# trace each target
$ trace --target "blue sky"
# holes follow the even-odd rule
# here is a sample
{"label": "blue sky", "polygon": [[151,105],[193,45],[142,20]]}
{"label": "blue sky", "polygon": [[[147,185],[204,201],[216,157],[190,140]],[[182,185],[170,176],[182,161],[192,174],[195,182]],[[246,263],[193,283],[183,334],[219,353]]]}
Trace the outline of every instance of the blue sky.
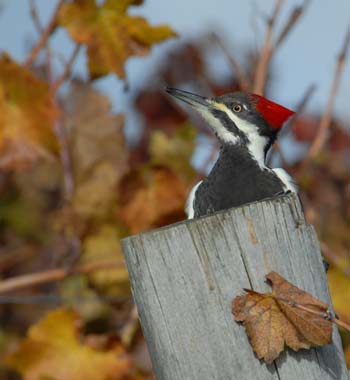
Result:
{"label": "blue sky", "polygon": [[[130,89],[130,93],[123,92],[123,82],[113,75],[96,82],[96,86],[109,96],[116,111],[126,111],[132,95],[143,83],[159,58],[175,44],[182,40],[195,37],[210,30],[214,30],[224,36],[233,53],[242,46],[259,46],[263,40],[265,28],[262,18],[269,14],[274,4],[274,0],[218,0],[214,1],[192,0],[146,0],[143,6],[133,8],[131,12],[145,17],[153,24],[168,23],[179,33],[179,38],[156,46],[147,58],[134,58],[128,61],[126,68]],[[272,99],[291,108],[296,104],[307,87],[312,83],[317,83],[317,91],[310,104],[309,110],[317,110],[325,106],[335,68],[336,58],[343,41],[345,32],[350,21],[350,0],[331,1],[327,0],[312,0],[306,13],[275,56],[273,60],[277,74],[277,79],[270,95]],[[33,42],[38,38],[29,16],[29,0],[0,0],[2,7],[0,15],[0,49],[8,51],[15,59],[22,60]],[[345,68],[340,89],[335,108],[335,114],[346,120],[350,118],[350,68],[348,63]],[[52,44],[53,48],[68,56],[73,46],[63,30],[55,34]],[[57,0],[37,0],[40,17],[45,25]],[[284,2],[284,7],[277,26],[283,23],[292,7],[301,3],[301,1],[289,0]],[[86,75],[84,54],[81,54],[73,70],[80,75]],[[228,70],[222,61],[211,60],[216,71]],[[130,118],[126,120],[129,125],[133,122]]]}

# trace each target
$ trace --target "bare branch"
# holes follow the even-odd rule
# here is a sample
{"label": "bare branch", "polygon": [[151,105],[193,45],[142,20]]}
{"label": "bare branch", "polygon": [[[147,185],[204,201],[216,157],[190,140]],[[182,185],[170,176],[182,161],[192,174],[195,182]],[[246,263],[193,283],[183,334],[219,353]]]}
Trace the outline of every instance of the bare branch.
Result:
{"label": "bare branch", "polygon": [[304,5],[294,7],[294,8],[291,12],[288,19],[275,43],[274,50],[275,50],[283,43],[285,39],[298,21],[305,11],[311,0],[305,0],[303,4]]}
{"label": "bare branch", "polygon": [[[311,84],[306,90],[304,94],[295,108],[295,115],[289,119],[283,128],[279,135],[281,137],[285,136],[290,130],[293,125],[298,118],[301,113],[303,113],[309,101],[314,93],[316,89],[316,84]],[[283,168],[287,166],[287,164],[283,152],[280,145],[276,142],[272,147],[268,157],[268,165],[270,165],[275,152],[279,153]]]}
{"label": "bare branch", "polygon": [[216,33],[212,33],[211,37],[216,44],[221,48],[224,54],[228,60],[237,79],[240,87],[243,91],[248,91],[250,87],[250,84],[248,79],[244,72],[236,60],[233,56],[229,51],[226,46],[222,40]]}
{"label": "bare branch", "polygon": [[78,54],[80,50],[81,45],[76,45],[71,55],[64,68],[63,72],[59,78],[53,83],[51,88],[54,93],[56,92],[66,79],[70,76],[72,67]]}
{"label": "bare branch", "polygon": [[282,0],[276,0],[275,6],[273,12],[271,16],[267,22],[267,29],[264,42],[256,68],[254,77],[253,92],[260,95],[263,95],[267,77],[268,64],[272,56],[273,48],[272,44],[273,30],[275,23],[280,11],[282,4]]}
{"label": "bare branch", "polygon": [[64,0],[59,0],[59,1],[48,24],[44,30],[43,29],[40,37],[38,41],[29,53],[24,63],[27,66],[31,66],[37,57],[43,47],[46,46],[48,40],[50,36],[57,26],[57,20],[60,10],[64,3]]}
{"label": "bare branch", "polygon": [[31,18],[36,29],[39,34],[43,33],[43,29],[38,15],[37,8],[35,0],[30,0],[30,12]]}
{"label": "bare branch", "polygon": [[257,94],[263,95],[266,83],[269,63],[274,53],[283,42],[304,13],[311,0],[305,0],[303,5],[295,7],[290,14],[275,43],[273,43],[273,29],[282,5],[282,0],[276,0],[275,7],[271,16],[267,23],[267,30],[264,43],[261,51],[255,72],[253,90]]}
{"label": "bare branch", "polygon": [[341,75],[343,71],[344,65],[349,48],[350,40],[350,27],[349,27],[345,36],[344,43],[342,48],[338,57],[336,68],[329,96],[325,111],[321,119],[317,136],[316,137],[310,147],[303,164],[307,163],[315,157],[322,149],[327,139],[328,131],[330,127],[332,118],[334,105],[340,82]]}
{"label": "bare branch", "polygon": [[333,318],[332,320],[336,325],[337,323],[337,326],[342,328],[350,332],[350,325],[343,321],[337,318]]}
{"label": "bare branch", "polygon": [[283,128],[280,134],[280,136],[282,136],[286,135],[292,126],[298,118],[305,110],[316,89],[316,85],[315,84],[311,84],[306,90],[302,97],[298,103],[295,108],[295,113],[287,122]]}
{"label": "bare branch", "polygon": [[0,282],[0,294],[15,291],[21,289],[38,285],[49,282],[61,280],[67,277],[76,275],[85,274],[98,270],[104,269],[114,269],[118,267],[122,267],[124,264],[122,261],[118,262],[110,260],[106,260],[102,261],[97,261],[72,269],[63,268],[57,269],[52,269],[40,272],[14,277],[1,281]]}
{"label": "bare branch", "polygon": [[52,56],[51,51],[49,44],[49,42],[48,40],[46,45],[45,52],[46,60],[45,64],[46,74],[49,85],[51,86],[53,78],[52,60]]}
{"label": "bare branch", "polygon": [[295,111],[297,115],[299,115],[304,112],[304,111],[306,108],[309,101],[313,95],[317,87],[315,83],[311,83],[307,88],[304,94],[298,103]]}

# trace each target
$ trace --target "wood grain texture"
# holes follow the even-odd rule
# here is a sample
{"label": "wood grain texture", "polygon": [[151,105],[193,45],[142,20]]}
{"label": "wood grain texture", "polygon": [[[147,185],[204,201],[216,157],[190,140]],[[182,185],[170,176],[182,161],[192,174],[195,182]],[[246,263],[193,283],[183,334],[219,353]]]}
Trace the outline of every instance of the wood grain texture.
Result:
{"label": "wood grain texture", "polygon": [[271,200],[262,201],[195,220],[187,221],[125,239],[122,243],[131,282],[133,294],[137,305],[144,334],[151,354],[154,370],[158,380],[250,380],[254,379],[265,380],[309,380],[348,379],[338,331],[334,326],[333,343],[320,348],[295,352],[289,350],[281,355],[272,365],[266,365],[255,357],[243,327],[235,322],[231,310],[232,299],[242,293],[242,287],[264,292],[271,290],[264,282],[264,276],[273,269],[289,281],[325,302],[330,303],[330,297],[317,238],[312,227],[306,223],[298,198],[292,194]]}

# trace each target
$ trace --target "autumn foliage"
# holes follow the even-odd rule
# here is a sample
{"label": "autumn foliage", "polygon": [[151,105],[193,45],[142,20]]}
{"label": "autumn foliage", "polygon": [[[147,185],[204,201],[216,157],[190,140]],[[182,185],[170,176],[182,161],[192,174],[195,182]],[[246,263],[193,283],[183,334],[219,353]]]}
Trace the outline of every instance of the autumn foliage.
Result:
{"label": "autumn foliage", "polygon": [[[152,46],[177,35],[168,25],[151,25],[146,19],[130,14],[130,7],[141,5],[142,0],[58,0],[50,20],[40,21],[34,1],[30,0],[31,16],[39,37],[33,44],[23,62],[15,61],[6,51],[0,55],[0,298],[0,327],[1,378],[75,380],[152,379],[150,362],[130,293],[127,271],[123,262],[120,241],[123,237],[185,219],[184,206],[189,189],[206,173],[216,156],[218,146],[202,120],[195,120],[195,127],[187,116],[163,91],[163,83],[174,86],[197,86],[193,91],[216,95],[241,89],[254,89],[257,93],[273,95],[270,90],[274,77],[270,60],[306,10],[302,8],[292,14],[277,35],[272,22],[267,23],[267,34],[259,52],[228,49],[224,40],[213,34],[172,46],[155,66],[140,90],[133,90],[132,107],[123,109],[123,114],[115,114],[107,96],[96,89],[96,80],[112,75],[127,81],[125,65],[130,57],[152,54]],[[350,322],[349,250],[350,244],[349,160],[350,138],[344,122],[333,117],[331,106],[327,114],[304,115],[312,91],[307,91],[304,97],[295,99],[296,116],[281,133],[306,150],[291,163],[285,162],[283,149],[276,147],[270,159],[280,162],[298,181],[307,218],[316,227],[324,256],[330,264],[328,275],[335,309],[343,321]],[[62,60],[61,52],[51,51],[51,38],[57,30],[65,31],[75,46],[62,67],[57,69],[53,62]],[[209,75],[216,69],[205,58],[214,52],[225,58],[232,69],[232,76]],[[88,79],[82,80],[71,73],[78,56],[85,56]],[[142,120],[133,126],[135,133],[130,137],[124,120],[136,113]],[[341,73],[348,47],[346,42],[338,63],[337,76]],[[242,67],[235,61],[236,54],[246,58]],[[349,338],[343,334],[344,346],[349,347]],[[337,88],[328,102],[332,104]],[[265,302],[276,302],[271,296]],[[196,156],[196,170],[192,163]],[[278,17],[278,8],[273,17]]]}
{"label": "autumn foliage", "polygon": [[271,272],[265,277],[272,284],[272,293],[263,294],[246,288],[247,295],[236,297],[233,301],[233,311],[236,321],[243,322],[254,350],[259,358],[270,364],[275,360],[286,346],[296,351],[330,343],[332,338],[332,318],[328,316],[330,307],[292,284],[275,272]]}

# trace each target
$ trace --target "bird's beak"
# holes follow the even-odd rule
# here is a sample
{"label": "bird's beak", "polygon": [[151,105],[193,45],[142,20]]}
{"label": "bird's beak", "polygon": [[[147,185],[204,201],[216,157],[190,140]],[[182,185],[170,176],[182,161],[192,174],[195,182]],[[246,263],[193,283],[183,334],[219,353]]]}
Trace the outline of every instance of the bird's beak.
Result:
{"label": "bird's beak", "polygon": [[204,108],[208,108],[210,105],[209,99],[192,93],[174,88],[167,87],[166,92],[174,97],[183,101],[191,106],[196,109],[206,107]]}

